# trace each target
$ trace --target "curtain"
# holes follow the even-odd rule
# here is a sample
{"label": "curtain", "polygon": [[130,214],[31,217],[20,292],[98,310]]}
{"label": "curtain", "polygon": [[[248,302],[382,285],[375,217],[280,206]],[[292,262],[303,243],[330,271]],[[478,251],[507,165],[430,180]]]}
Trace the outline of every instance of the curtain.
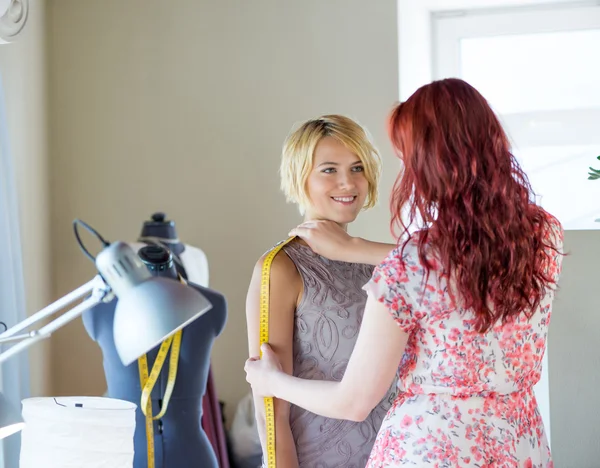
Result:
{"label": "curtain", "polygon": [[[1,254],[0,269],[0,320],[9,328],[26,318],[24,286],[20,239],[17,194],[15,183],[15,176],[11,157],[8,133],[8,124],[1,75],[0,78],[0,244]],[[7,399],[20,411],[22,399],[27,397],[29,392],[29,380],[28,355],[26,350],[0,364],[0,389]],[[7,468],[18,468],[20,444],[19,434],[3,439],[0,461],[0,467]],[[0,333],[4,331],[4,327],[0,324]]]}

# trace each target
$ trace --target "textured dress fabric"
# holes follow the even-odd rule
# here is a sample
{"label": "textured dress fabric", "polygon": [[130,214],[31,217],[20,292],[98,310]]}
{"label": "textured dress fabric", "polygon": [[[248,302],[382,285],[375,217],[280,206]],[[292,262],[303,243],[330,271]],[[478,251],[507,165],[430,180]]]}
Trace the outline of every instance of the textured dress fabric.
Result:
{"label": "textured dress fabric", "polygon": [[[338,381],[342,379],[357,338],[362,319],[367,296],[362,288],[369,280],[373,271],[373,266],[329,260],[316,254],[307,246],[298,242],[293,242],[284,246],[283,250],[295,264],[302,278],[304,288],[301,301],[296,310],[293,349],[293,375],[304,379]],[[386,395],[362,423],[323,417],[292,405],[290,416],[291,429],[294,438],[300,468],[364,468],[367,462],[382,421],[395,398],[396,386],[395,381]]]}

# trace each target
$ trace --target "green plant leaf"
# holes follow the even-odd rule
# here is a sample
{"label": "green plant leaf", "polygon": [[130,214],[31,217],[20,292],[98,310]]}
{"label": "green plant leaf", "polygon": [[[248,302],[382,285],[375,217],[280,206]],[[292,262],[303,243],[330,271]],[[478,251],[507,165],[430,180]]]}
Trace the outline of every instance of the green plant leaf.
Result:
{"label": "green plant leaf", "polygon": [[[588,180],[596,180],[600,179],[600,170],[589,167],[588,178]],[[600,155],[599,155],[595,158],[598,160],[600,160]]]}
{"label": "green plant leaf", "polygon": [[588,180],[595,180],[600,178],[600,170],[595,169],[591,167],[589,167],[588,178]]}

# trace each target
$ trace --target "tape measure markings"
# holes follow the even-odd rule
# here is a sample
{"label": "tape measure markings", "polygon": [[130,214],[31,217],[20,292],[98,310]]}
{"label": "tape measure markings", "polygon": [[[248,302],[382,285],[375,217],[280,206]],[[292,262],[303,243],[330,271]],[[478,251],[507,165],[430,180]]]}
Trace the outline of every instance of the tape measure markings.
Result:
{"label": "tape measure markings", "polygon": [[[154,433],[153,421],[161,419],[166,413],[170,399],[172,395],[176,379],[181,346],[182,330],[179,330],[173,335],[169,337],[161,344],[150,374],[148,374],[148,362],[146,354],[142,355],[138,360],[140,383],[142,389],[141,402],[140,407],[145,417],[145,424],[146,428],[148,468],[155,468],[155,456]],[[168,378],[162,405],[157,415],[153,417],[152,410],[152,406],[151,393],[158,380],[170,349],[171,352],[169,362]],[[187,284],[183,278],[179,275],[179,279],[182,283]]]}
{"label": "tape measure markings", "polygon": [[[260,294],[260,330],[259,345],[269,342],[269,329],[270,283],[270,275],[272,262],[275,257],[284,246],[295,238],[291,237],[286,240],[279,243],[268,252],[263,262],[261,275]],[[265,411],[266,429],[267,461],[267,468],[276,468],[275,437],[275,416],[273,398],[267,396],[264,400]],[[262,358],[262,349],[259,356]]]}

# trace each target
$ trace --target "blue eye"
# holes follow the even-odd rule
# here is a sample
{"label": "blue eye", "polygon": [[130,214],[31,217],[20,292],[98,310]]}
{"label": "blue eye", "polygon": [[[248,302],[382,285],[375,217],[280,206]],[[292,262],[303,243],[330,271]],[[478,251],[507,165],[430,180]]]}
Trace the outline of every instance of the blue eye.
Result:
{"label": "blue eye", "polygon": [[321,172],[329,174],[329,173],[333,173],[335,170],[335,168],[326,168],[321,171]]}
{"label": "blue eye", "polygon": [[360,166],[355,166],[351,169],[355,172],[364,172],[364,167]]}

